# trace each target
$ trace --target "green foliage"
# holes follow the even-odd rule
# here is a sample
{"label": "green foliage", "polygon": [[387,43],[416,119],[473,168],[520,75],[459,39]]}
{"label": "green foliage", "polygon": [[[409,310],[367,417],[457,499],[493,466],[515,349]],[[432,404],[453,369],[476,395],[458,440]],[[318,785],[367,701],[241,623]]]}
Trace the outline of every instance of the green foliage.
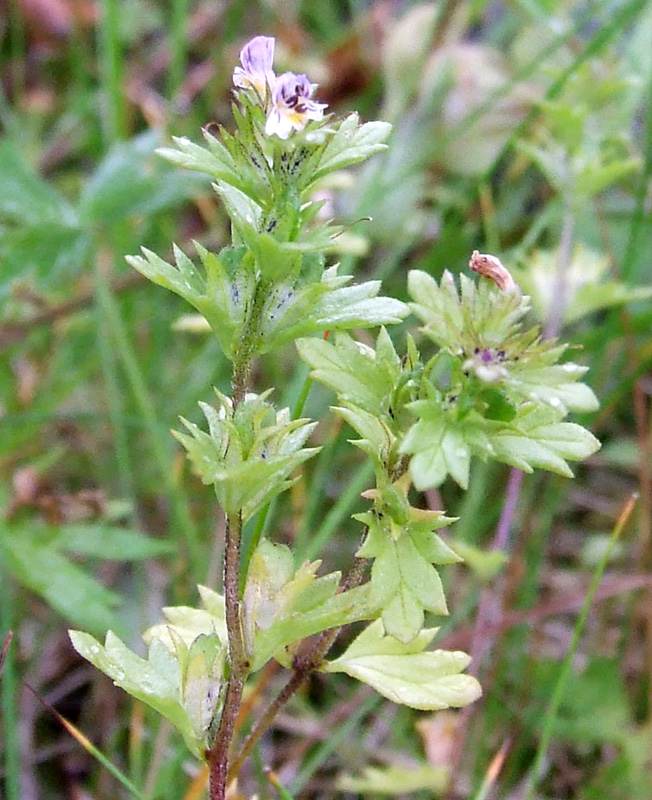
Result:
{"label": "green foliage", "polygon": [[[356,612],[351,599],[379,619],[373,556],[355,593],[341,602],[333,588],[364,527],[346,515],[364,509],[372,527],[381,527],[380,558],[409,549],[396,482],[410,475],[409,506],[443,507],[461,520],[438,534],[466,563],[450,568],[434,560],[417,568],[438,570],[447,592],[452,640],[466,640],[479,594],[492,595],[490,631],[500,631],[486,660],[472,665],[487,697],[456,731],[459,715],[434,713],[428,737],[410,709],[370,695],[345,673],[314,681],[287,708],[303,738],[295,749],[284,719],[263,746],[294,796],[339,790],[361,794],[449,794],[451,738],[464,750],[459,783],[469,796],[512,796],[527,781],[562,657],[595,555],[627,494],[638,489],[641,498],[593,607],[591,636],[582,638],[533,796],[649,800],[650,790],[646,645],[639,618],[646,537],[646,377],[650,371],[649,190],[652,173],[652,6],[644,0],[445,4],[384,4],[382,25],[366,3],[324,2],[201,4],[107,0],[100,15],[69,18],[65,4],[4,3],[0,116],[0,459],[10,487],[25,466],[44,459],[42,494],[3,521],[0,548],[0,650],[7,630],[14,633],[0,681],[3,728],[0,793],[9,800],[35,793],[49,800],[70,784],[72,791],[177,800],[188,795],[192,778],[186,746],[139,701],[103,704],[91,672],[79,670],[71,683],[60,632],[65,617],[103,641],[107,625],[132,647],[138,620],[162,602],[186,603],[196,581],[218,582],[222,525],[212,489],[201,486],[168,434],[180,412],[206,430],[195,401],[210,401],[212,384],[228,394],[230,358],[256,354],[248,389],[275,387],[276,404],[321,421],[304,448],[321,443],[322,451],[286,477],[299,482],[244,530],[241,587],[255,598],[246,626],[260,668],[269,652],[293,672],[319,640],[290,642],[293,632],[308,634]],[[446,268],[457,276],[474,248],[500,253],[541,325],[572,344],[556,361],[520,371],[471,352],[463,362],[430,334],[389,327],[403,313],[383,316],[396,353],[385,363],[376,331],[357,333],[352,312],[347,335],[336,327],[343,289],[383,279],[383,294],[403,298],[407,270],[417,268],[439,284]],[[252,92],[230,123],[232,65],[247,30],[278,30],[278,70],[297,69],[320,83],[314,99],[330,98],[334,114],[282,139],[264,133],[265,117]],[[156,631],[177,660],[169,628],[177,621],[187,648],[198,642],[184,710],[200,758],[195,729],[205,724],[211,632],[227,642],[223,597],[215,594],[215,613],[175,606]],[[193,259],[203,329],[177,326],[185,301],[130,274],[123,258],[144,244],[178,271],[170,242]],[[21,678],[64,713],[79,706],[79,725],[107,757],[48,722],[45,709],[25,712]],[[571,421],[590,426],[606,445],[569,481],[545,474],[526,476],[513,506],[516,477],[506,464],[576,471],[572,460],[595,445]],[[75,494],[89,491],[129,515],[124,529],[111,522],[75,523]],[[246,687],[256,701],[238,736],[242,738],[287,673],[260,670]],[[194,175],[153,156],[162,135],[140,134],[147,127],[186,136],[164,144],[177,165],[187,158]],[[577,395],[584,380],[596,390],[603,410],[574,419],[562,413],[591,399]],[[256,759],[239,784],[249,794],[271,794]],[[377,153],[365,166],[348,150],[346,131]],[[510,750],[492,787],[488,768],[507,737]],[[302,357],[323,386],[312,383],[288,346],[302,336]],[[281,541],[325,566],[292,564]],[[571,380],[558,369],[569,360],[591,370]],[[346,286],[324,279],[339,258],[338,276],[354,275]],[[496,531],[510,530],[503,554],[489,544]],[[61,498],[64,522],[54,527],[49,503]],[[113,762],[130,776],[123,786],[110,784]],[[148,556],[157,560],[146,568],[114,558]],[[159,559],[175,536],[176,559]],[[331,609],[321,621],[312,593]],[[347,721],[326,731],[320,720],[342,719]],[[348,784],[337,780],[342,771],[361,776]],[[218,21],[220,40],[203,34]],[[139,526],[157,537],[129,536]],[[375,478],[375,494],[357,499]]]}
{"label": "green foliage", "polygon": [[238,129],[234,137],[222,130],[223,144],[206,132],[207,149],[184,139],[175,139],[177,149],[163,149],[163,156],[182,166],[210,174],[216,181],[214,186],[232,222],[233,244],[216,255],[198,246],[206,277],[197,270],[188,257],[175,247],[176,268],[144,248],[143,256],[129,257],[128,262],[151,280],[182,296],[202,314],[214,331],[227,358],[233,361],[242,347],[252,355],[266,353],[298,337],[328,330],[367,327],[398,322],[409,313],[403,303],[391,298],[377,297],[381,284],[375,280],[349,287],[350,276],[337,276],[337,266],[325,269],[321,251],[335,248],[334,237],[341,231],[319,217],[321,204],[308,194],[314,183],[331,172],[364,159],[384,148],[390,125],[378,122],[361,125],[355,114],[318,132],[304,134],[299,144],[266,137],[260,107],[243,97],[242,110],[234,110]]}
{"label": "green foliage", "polygon": [[[565,360],[566,348],[524,324],[530,303],[503,267],[509,281],[455,277],[446,269],[439,281],[425,270],[411,270],[408,280],[409,305],[381,295],[378,279],[357,283],[326,262],[343,230],[324,215],[325,201],[315,194],[332,174],[382,151],[391,126],[380,121],[361,124],[357,115],[325,118],[306,76],[272,75],[273,40],[258,36],[241,51],[242,67],[235,70],[234,132],[204,133],[204,146],[179,137],[160,153],[174,164],[209,175],[231,227],[231,242],[216,253],[197,243],[201,269],[176,245],[172,264],[148,249],[127,261],[149,279],[183,298],[204,318],[232,368],[232,397],[217,391],[217,404],[200,403],[209,431],[182,418],[187,432],[175,433],[204,484],[212,485],[227,522],[223,596],[200,587],[204,609],[176,606],[164,609],[166,621],[148,630],[149,657],[142,660],[109,633],[104,647],[84,634],[72,633],[75,647],[123,688],[170,719],[195,755],[210,753],[211,781],[225,781],[226,758],[245,681],[273,658],[292,671],[299,683],[314,669],[349,674],[398,704],[426,711],[465,706],[481,696],[479,681],[463,673],[471,660],[465,653],[426,650],[438,630],[424,628],[427,613],[444,617],[449,611],[438,568],[462,561],[456,550],[435,532],[456,520],[440,511],[417,507],[411,494],[440,487],[449,476],[464,490],[469,486],[473,455],[530,471],[537,467],[572,476],[567,461],[580,460],[596,452],[600,443],[582,426],[565,420],[570,412],[595,412],[598,398],[581,380],[587,368]],[[299,469],[318,449],[305,446],[317,423],[277,410],[268,399],[272,391],[250,392],[254,360],[294,340],[314,379],[337,394],[336,412],[359,436],[354,443],[372,462],[376,485],[362,494],[371,506],[354,518],[365,527],[357,567],[346,580],[337,571],[318,576],[320,560],[296,565],[291,549],[264,537],[271,502],[296,482]],[[632,168],[628,161],[606,157],[592,174],[583,155],[575,155],[576,173],[558,189],[584,198]],[[395,324],[411,312],[421,321],[419,348],[409,333],[403,356],[383,326],[373,345],[359,341],[347,330]],[[325,633],[359,621],[372,621],[343,654],[330,662],[323,659],[335,636]],[[98,193],[87,213],[114,221],[113,200],[119,195],[117,183],[98,174]],[[559,113],[556,118],[568,146],[581,118]],[[249,555],[242,559],[243,526],[260,512]],[[499,135],[486,142],[483,158],[499,150],[510,129],[504,117]],[[469,547],[486,575],[500,568],[501,557],[483,560]],[[440,65],[429,64],[430,80],[443,87]],[[499,64],[488,81],[500,85],[506,78]],[[370,562],[370,576],[365,583],[364,563]],[[472,117],[475,100],[461,118]]]}
{"label": "green foliage", "polygon": [[209,425],[209,433],[202,431],[194,424],[181,419],[191,435],[175,432],[175,436],[184,446],[204,483],[213,485],[219,502],[226,514],[231,516],[241,514],[244,522],[250,519],[261,507],[293,483],[287,478],[298,466],[317,452],[316,448],[302,448],[315,425],[304,419],[291,420],[288,409],[276,412],[266,400],[271,390],[262,395],[249,395],[234,410],[230,399],[219,393],[220,409],[204,403],[200,404]]}
{"label": "green foliage", "polygon": [[125,561],[138,560],[171,553],[173,549],[169,542],[154,540],[138,532],[103,524],[81,524],[62,526],[49,526],[32,521],[1,521],[0,526],[0,561],[20,583],[44,599],[69,622],[95,632],[102,632],[120,625],[114,610],[120,603],[119,595],[107,589],[87,570],[70,559],[71,554]]}
{"label": "green foliage", "polygon": [[290,187],[304,199],[315,183],[329,174],[365,160],[386,148],[385,142],[391,130],[389,123],[378,121],[361,124],[358,115],[353,113],[343,119],[331,122],[326,130],[305,135],[299,147],[266,137],[264,133],[264,118],[255,104],[247,104],[242,111],[234,105],[234,115],[238,128],[235,136],[220,127],[220,140],[207,131],[202,132],[208,147],[202,147],[185,138],[173,137],[176,148],[160,148],[159,153],[174,164],[209,175],[215,179],[220,193],[228,186],[245,195],[259,208],[273,212],[278,210],[277,194],[285,194]]}
{"label": "green foliage", "polygon": [[[477,287],[465,276],[460,277],[461,289],[459,295],[451,274],[445,273],[439,285],[424,272],[411,272],[408,286],[414,301],[412,308],[424,323],[423,332],[441,348],[423,383],[423,396],[408,406],[419,419],[408,433],[402,445],[402,452],[413,456],[409,469],[416,486],[422,489],[440,485],[449,473],[463,489],[468,485],[471,455],[503,461],[528,472],[537,467],[571,476],[566,460],[581,460],[597,450],[600,444],[589,432],[577,425],[563,421],[569,411],[591,411],[597,408],[597,400],[591,389],[579,381],[587,369],[571,362],[557,363],[567,347],[540,338],[537,328],[523,329],[521,322],[529,306],[517,288],[502,291],[489,279],[481,279]],[[448,383],[440,390],[434,384],[437,363],[443,361],[447,366]]]}
{"label": "green foliage", "polygon": [[[468,486],[471,457],[493,458],[531,472],[535,466],[571,476],[566,460],[581,460],[597,450],[597,440],[581,426],[563,421],[569,411],[594,411],[598,404],[592,389],[579,381],[587,369],[572,362],[557,363],[567,347],[540,338],[537,328],[523,328],[522,321],[529,307],[518,288],[503,291],[487,278],[476,284],[462,274],[459,294],[451,274],[446,272],[439,284],[425,272],[411,271],[408,286],[414,300],[411,307],[424,324],[422,332],[440,348],[437,354],[424,368],[412,343],[405,363],[400,360],[385,332],[380,334],[375,351],[341,335],[333,342],[298,340],[299,355],[313,368],[312,376],[335,390],[344,408],[338,411],[363,438],[356,443],[383,469],[396,470],[403,455],[411,456],[409,468],[414,485],[421,490],[441,485],[449,474],[463,489]],[[406,409],[419,419],[415,422],[406,415]]]}
{"label": "green foliage", "polygon": [[382,611],[382,620],[386,632],[401,642],[407,644],[416,638],[424,624],[424,609],[441,616],[448,613],[441,580],[433,564],[450,564],[462,560],[433,532],[455,521],[444,516],[442,512],[419,509],[410,507],[407,496],[410,482],[406,475],[391,485],[383,485],[365,495],[375,500],[373,512],[356,515],[357,519],[367,526],[367,536],[358,553],[359,557],[373,558],[370,585],[372,600]]}
{"label": "green foliage", "polygon": [[471,377],[500,390],[514,407],[520,402],[531,400],[544,403],[563,411],[596,411],[598,399],[589,387],[577,381],[588,369],[571,362],[557,363],[567,347],[550,340],[542,342],[537,327],[523,329],[522,320],[530,307],[518,288],[502,292],[490,280],[481,280],[477,287],[464,275],[460,276],[460,295],[450,273],[445,273],[439,286],[427,273],[412,271],[409,277],[409,291],[414,300],[412,310],[424,322],[423,332],[451,357],[458,359],[459,365],[452,363],[451,370],[456,378]]}
{"label": "green foliage", "polygon": [[338,277],[336,265],[325,270],[321,252],[335,247],[333,239],[341,231],[318,217],[321,204],[308,194],[316,182],[330,173],[362,160],[383,149],[390,125],[379,122],[360,124],[357,114],[304,135],[299,142],[283,142],[265,135],[260,106],[243,96],[241,107],[233,107],[238,128],[234,137],[221,129],[222,143],[206,132],[207,149],[181,138],[175,140],[178,150],[164,149],[161,154],[179,165],[210,174],[232,224],[234,246],[215,255],[198,248],[207,276],[203,279],[186,256],[176,249],[176,269],[150,252],[127,260],[153,281],[181,295],[205,317],[217,335],[226,356],[233,361],[245,335],[251,355],[265,353],[300,336],[327,330],[366,327],[398,322],[408,313],[406,306],[396,299],[377,297],[381,284],[375,280],[347,288],[348,276]]}
{"label": "green foliage", "polygon": [[328,139],[314,173],[309,179],[308,188],[328,174],[340,170],[364,160],[386,149],[385,142],[388,138],[391,131],[391,124],[381,121],[376,121],[360,124],[358,115],[354,113],[344,118],[337,127],[335,134]]}
{"label": "green foliage", "polygon": [[410,471],[416,488],[422,490],[441,485],[449,475],[465,490],[468,486],[471,456],[476,455],[484,458],[493,453],[483,417],[472,409],[465,412],[461,419],[453,402],[426,383],[427,399],[416,401],[410,407],[420,419],[412,426],[402,443],[402,451],[410,456]]}
{"label": "green foliage", "polygon": [[[371,281],[349,287],[350,276],[338,276],[336,265],[324,270],[322,260],[312,254],[302,257],[300,249],[280,245],[266,233],[256,238],[253,251],[242,245],[225,248],[217,255],[197,246],[206,273],[205,278],[185,254],[175,247],[176,268],[145,248],[142,256],[128,257],[129,263],[154,282],[181,296],[203,315],[216,335],[226,357],[233,361],[246,334],[252,354],[264,354],[299,336],[329,330],[356,328],[399,322],[408,313],[405,304],[391,298],[377,297],[381,282]],[[275,264],[285,266],[285,274],[280,279]]]}
{"label": "green foliage", "polygon": [[0,256],[5,280],[0,284],[0,298],[7,294],[15,281],[24,284],[31,280],[38,280],[39,287],[52,289],[79,272],[92,251],[94,239],[102,229],[138,215],[152,215],[179,205],[196,191],[197,181],[172,172],[152,157],[160,139],[158,133],[150,132],[116,145],[109,150],[81,191],[76,203],[69,200],[50,183],[40,177],[27,161],[16,143],[9,137],[0,142],[0,182],[3,188],[0,204]]}
{"label": "green foliage", "polygon": [[425,629],[408,644],[399,642],[394,636],[384,634],[383,624],[378,620],[364,630],[339,658],[329,662],[324,668],[327,672],[344,672],[372,686],[380,693],[394,702],[422,710],[437,710],[468,705],[481,695],[481,690],[476,678],[460,674],[468,665],[470,659],[465,653],[444,651],[424,651],[436,633],[436,629]]}
{"label": "green foliage", "polygon": [[507,426],[493,422],[490,440],[494,457],[526,472],[531,472],[536,467],[549,470],[572,478],[572,473],[567,464],[567,460],[581,460],[591,455],[599,449],[599,443],[591,433],[581,426],[573,423],[562,422],[563,414],[552,408],[529,406],[522,407],[511,425]]}
{"label": "green foliage", "polygon": [[[555,737],[569,750],[582,754],[589,747],[611,747],[614,752],[608,763],[593,771],[578,795],[583,800],[596,800],[601,797],[623,797],[640,800],[648,797],[652,788],[648,767],[649,747],[649,732],[645,725],[639,725],[632,715],[631,706],[616,659],[594,657],[580,673],[570,675],[569,682],[555,725]],[[534,668],[534,682],[543,693],[557,677],[558,664],[541,658]],[[540,720],[528,719],[528,724],[536,730],[540,729]]]}
{"label": "green foliage", "polygon": [[519,142],[519,148],[532,159],[568,205],[578,209],[586,202],[612,184],[632,174],[640,165],[638,159],[629,155],[625,138],[614,123],[618,116],[604,112],[618,96],[623,96],[628,82],[612,78],[596,80],[594,75],[595,65],[589,63],[573,77],[563,100],[547,100],[540,105],[545,124],[541,131],[539,143]]}
{"label": "green foliage", "polygon": [[300,356],[312,369],[311,376],[335,391],[342,406],[335,409],[361,436],[355,443],[371,457],[378,473],[391,475],[400,468],[401,457],[398,449],[403,431],[412,418],[404,409],[415,394],[422,365],[413,342],[409,340],[407,357],[403,362],[398,355],[386,330],[381,328],[374,350],[344,334],[335,335],[332,342],[318,339],[298,339],[296,345]]}
{"label": "green foliage", "polygon": [[132,696],[154,709],[172,723],[182,735],[188,748],[198,757],[202,756],[210,723],[219,703],[219,691],[223,677],[224,649],[214,634],[200,634],[188,648],[179,638],[174,653],[158,638],[152,638],[146,660],[138,656],[109,630],[103,647],[90,635],[80,631],[70,631],[71,642],[78,652]]}
{"label": "green foliage", "polygon": [[338,781],[337,786],[341,791],[362,794],[372,793],[376,795],[397,795],[401,796],[408,793],[426,790],[438,795],[445,793],[449,778],[448,768],[439,766],[424,765],[414,768],[394,766],[385,768],[373,767],[366,767],[360,776],[343,775]]}
{"label": "green foliage", "polygon": [[273,657],[286,666],[290,667],[292,651],[288,646],[319,632],[345,624],[371,618],[375,616],[368,586],[359,587],[337,594],[341,576],[338,572],[319,577],[315,576],[321,561],[306,562],[295,571],[291,549],[262,539],[251,559],[243,599],[243,610],[245,634],[252,663],[252,671],[259,669]]}
{"label": "green foliage", "polygon": [[[609,259],[579,244],[574,250],[570,263],[565,272],[567,298],[562,319],[567,324],[572,324],[605,309],[652,298],[652,287],[647,286],[633,287],[608,278]],[[555,302],[554,289],[558,258],[557,254],[546,250],[537,250],[529,255],[523,266],[512,271],[520,286],[531,296],[533,309],[541,320],[549,317]]]}
{"label": "green foliage", "polygon": [[144,638],[148,645],[147,660],[138,656],[109,630],[104,647],[91,636],[80,631],[70,631],[71,642],[77,651],[131,695],[158,711],[179,730],[191,752],[200,758],[208,745],[211,723],[221,707],[227,640],[223,597],[206,587],[200,586],[199,591],[205,609],[185,607],[170,607],[162,609],[167,621],[154,626],[144,633]]}

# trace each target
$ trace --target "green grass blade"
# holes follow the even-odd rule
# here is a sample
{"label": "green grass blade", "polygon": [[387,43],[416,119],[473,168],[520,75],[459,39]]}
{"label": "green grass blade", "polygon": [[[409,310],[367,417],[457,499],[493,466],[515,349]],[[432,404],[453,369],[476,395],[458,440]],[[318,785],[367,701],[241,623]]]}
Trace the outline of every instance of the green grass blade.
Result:
{"label": "green grass blade", "polygon": [[168,96],[172,101],[183,83],[187,59],[187,25],[190,4],[188,0],[173,0],[171,12],[170,37],[170,62],[168,78]]}
{"label": "green grass blade", "polygon": [[382,702],[383,698],[374,693],[369,695],[361,704],[355,713],[348,717],[345,723],[336,729],[331,729],[329,735],[306,760],[302,768],[290,786],[289,790],[292,796],[299,794],[303,788],[317,770],[338,747],[348,740],[365,716],[373,710]]}
{"label": "green grass blade", "polygon": [[649,185],[652,178],[652,72],[646,91],[647,105],[647,111],[645,119],[645,133],[641,145],[644,156],[644,165],[636,191],[635,208],[632,216],[630,230],[624,257],[620,269],[620,276],[624,281],[631,280],[634,267],[641,262],[643,255],[648,253],[649,249],[648,243],[644,241],[639,245],[642,230],[645,220],[645,204]]}
{"label": "green grass blade", "polygon": [[585,601],[574,629],[570,646],[559,675],[545,716],[540,741],[530,773],[529,785],[525,800],[533,800],[534,795],[552,737],[553,729],[564,693],[567,681],[571,672],[573,660],[592,605],[593,599],[607,564],[623,529],[629,518],[637,499],[637,495],[633,495],[627,503],[613,530],[608,546],[605,550],[595,572]]}
{"label": "green grass blade", "polygon": [[22,9],[19,0],[9,0],[9,25],[10,41],[11,75],[13,86],[13,95],[17,105],[20,105],[25,90],[26,76],[26,45],[25,22]]}
{"label": "green grass blade", "polygon": [[337,501],[326,515],[323,522],[312,535],[308,535],[308,542],[304,549],[297,551],[297,558],[299,562],[317,557],[326,543],[337,531],[361,493],[369,484],[374,474],[373,465],[369,462],[365,462],[357,470],[343,492],[339,496]]}
{"label": "green grass blade", "polygon": [[[2,712],[3,750],[4,751],[3,766],[6,800],[21,800],[20,763],[20,746],[18,734],[18,680],[15,656],[17,641],[7,647],[0,682],[0,692]],[[0,561],[0,644],[4,645],[6,637],[15,625],[12,584],[2,561]]]}
{"label": "green grass blade", "polygon": [[107,309],[104,301],[103,278],[97,270],[94,275],[95,287],[95,304],[97,320],[97,340],[105,386],[110,424],[113,432],[113,440],[115,444],[115,453],[119,487],[121,495],[129,500],[132,508],[132,522],[136,521],[134,517],[136,506],[135,502],[134,479],[128,445],[128,437],[123,412],[121,394],[110,337],[107,329],[108,323],[106,316]]}
{"label": "green grass blade", "polygon": [[[637,13],[643,8],[647,0],[632,0],[611,16],[609,24],[598,26],[597,31],[568,67],[560,74],[547,90],[545,98],[549,100],[558,97],[572,75],[589,59],[595,55],[632,22]],[[566,43],[571,36],[577,36],[588,23],[592,21],[611,4],[605,0],[596,8],[579,17],[572,30],[557,38],[552,45],[516,76],[514,80],[494,94],[502,96],[512,89],[513,84],[524,80],[536,71],[546,58]],[[539,113],[538,107],[534,106],[519,125],[515,126],[509,138],[487,173],[486,180],[495,167],[514,144],[522,132]],[[464,120],[460,127],[464,130],[491,107],[488,100],[479,109]],[[493,102],[497,99],[492,94]],[[454,133],[458,135],[459,127]]]}
{"label": "green grass blade", "polygon": [[176,530],[181,546],[188,551],[193,574],[198,578],[203,577],[204,563],[201,552],[198,530],[192,518],[188,502],[183,490],[174,480],[171,469],[170,442],[162,437],[154,403],[143,378],[138,362],[115,299],[106,280],[101,276],[97,283],[98,301],[104,309],[104,313],[120,359],[137,406],[149,432],[151,455],[159,468],[164,487],[171,497]]}
{"label": "green grass blade", "polygon": [[120,0],[102,0],[100,5],[101,13],[98,34],[98,47],[103,96],[103,110],[102,121],[106,143],[127,138],[126,106],[125,108],[123,82],[124,76],[123,57],[119,28],[120,10]]}
{"label": "green grass blade", "polygon": [[64,727],[77,742],[91,755],[123,786],[138,800],[147,800],[146,796],[130,781],[128,777],[105,756],[77,727],[70,722],[51,706],[47,704],[29,684],[25,684],[35,696],[50,712],[54,714]]}

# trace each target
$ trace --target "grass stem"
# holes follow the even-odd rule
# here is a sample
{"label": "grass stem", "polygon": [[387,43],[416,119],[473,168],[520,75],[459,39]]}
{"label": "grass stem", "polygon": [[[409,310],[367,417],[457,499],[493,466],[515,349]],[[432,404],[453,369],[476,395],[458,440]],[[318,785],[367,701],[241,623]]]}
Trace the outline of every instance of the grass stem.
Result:
{"label": "grass stem", "polygon": [[580,614],[574,628],[571,643],[565,658],[544,718],[541,737],[530,773],[529,785],[524,800],[533,800],[535,791],[543,770],[543,765],[552,737],[553,730],[569,676],[571,671],[573,660],[597,590],[606,567],[622,532],[631,514],[637,499],[637,495],[633,495],[627,502],[612,532],[609,543],[604,552],[597,566],[588,592]]}

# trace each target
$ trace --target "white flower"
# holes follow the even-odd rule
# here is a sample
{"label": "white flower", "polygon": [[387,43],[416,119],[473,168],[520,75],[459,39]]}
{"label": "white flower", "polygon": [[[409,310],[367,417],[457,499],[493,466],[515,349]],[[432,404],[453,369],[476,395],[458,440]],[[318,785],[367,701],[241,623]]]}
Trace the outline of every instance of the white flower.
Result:
{"label": "white flower", "polygon": [[263,101],[267,94],[267,87],[272,91],[276,78],[272,68],[274,56],[275,42],[274,37],[257,36],[248,42],[242,49],[240,53],[240,60],[243,67],[235,67],[233,74],[233,83],[237,88],[246,89],[254,88]]}
{"label": "white flower", "polygon": [[306,75],[298,75],[288,72],[276,78],[272,87],[272,104],[268,114],[265,129],[267,135],[276,135],[283,139],[287,139],[293,130],[299,131],[303,129],[309,120],[322,120],[326,105],[312,100],[311,96],[318,85],[311,84]]}

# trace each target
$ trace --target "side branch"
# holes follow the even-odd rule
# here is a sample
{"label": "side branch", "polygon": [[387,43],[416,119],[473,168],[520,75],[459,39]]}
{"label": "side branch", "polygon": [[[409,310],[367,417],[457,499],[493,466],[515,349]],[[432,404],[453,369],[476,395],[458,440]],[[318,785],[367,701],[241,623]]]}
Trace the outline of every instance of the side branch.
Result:
{"label": "side branch", "polygon": [[[338,637],[343,628],[339,627],[325,631],[312,640],[304,642],[294,659],[292,674],[280,692],[268,706],[244,742],[228,771],[228,781],[234,779],[237,775],[256,744],[271,725],[275,717],[297,691],[307,680],[313,671],[319,668],[324,658]],[[360,585],[363,580],[367,559],[357,558],[352,568],[343,581],[340,587],[341,592],[347,591]]]}

